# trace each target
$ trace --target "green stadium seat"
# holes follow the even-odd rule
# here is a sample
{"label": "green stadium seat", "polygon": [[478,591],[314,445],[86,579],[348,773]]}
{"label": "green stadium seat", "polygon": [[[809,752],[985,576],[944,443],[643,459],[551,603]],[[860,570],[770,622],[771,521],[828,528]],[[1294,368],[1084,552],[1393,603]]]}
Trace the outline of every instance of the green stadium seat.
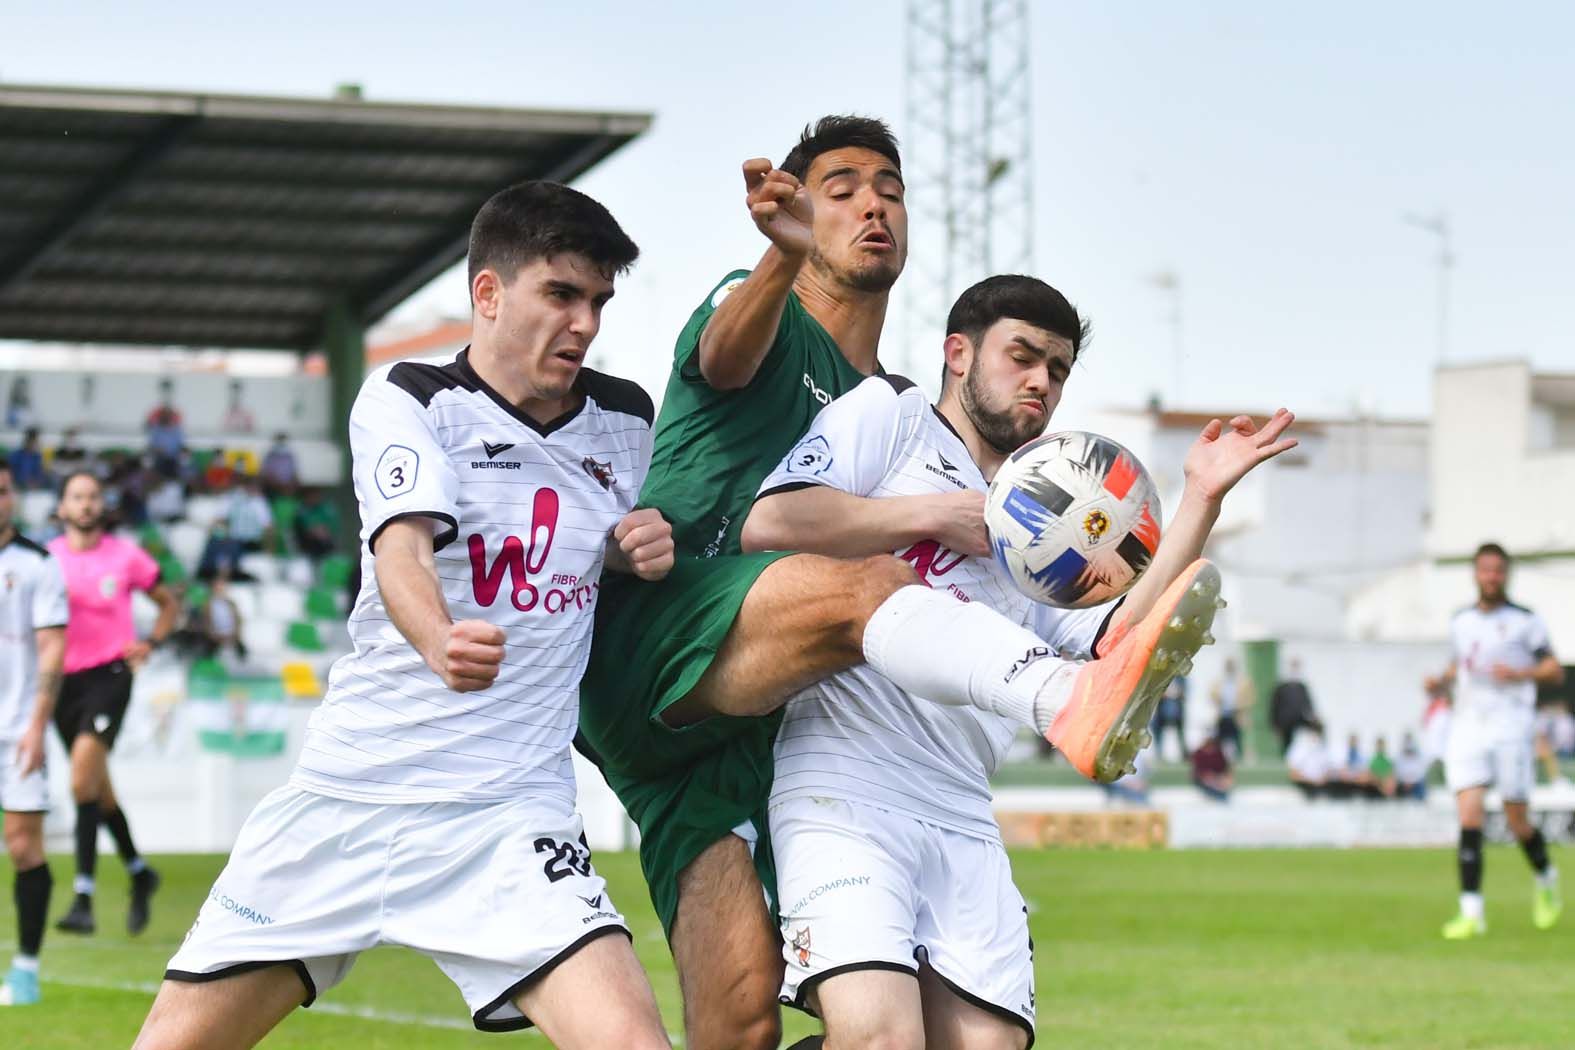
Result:
{"label": "green stadium seat", "polygon": [[307,652],[322,652],[326,648],[315,623],[308,621],[297,621],[289,624],[285,636],[285,642],[290,648]]}
{"label": "green stadium seat", "polygon": [[210,596],[210,588],[200,583],[194,583],[186,590],[186,606],[191,609],[198,609],[207,603]]}
{"label": "green stadium seat", "polygon": [[352,564],[350,559],[342,555],[333,555],[323,560],[320,569],[320,582],[323,586],[341,590],[347,586],[350,578]]}
{"label": "green stadium seat", "polygon": [[156,559],[160,568],[160,582],[167,585],[180,585],[186,583],[189,579],[189,573],[179,560],[172,555],[167,553]]}
{"label": "green stadium seat", "polygon": [[294,522],[299,505],[299,501],[292,497],[281,496],[274,499],[270,506],[273,524],[273,554],[282,557],[287,556],[291,553],[294,533]]}
{"label": "green stadium seat", "polygon": [[306,614],[314,620],[339,620],[342,615],[339,609],[335,590],[328,587],[320,585],[309,589],[306,598]]}

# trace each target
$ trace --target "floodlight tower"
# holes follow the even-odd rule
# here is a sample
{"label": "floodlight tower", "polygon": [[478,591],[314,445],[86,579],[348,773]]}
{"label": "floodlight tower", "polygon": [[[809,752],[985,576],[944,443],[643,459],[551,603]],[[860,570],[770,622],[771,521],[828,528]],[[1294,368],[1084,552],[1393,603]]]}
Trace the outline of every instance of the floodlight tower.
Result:
{"label": "floodlight tower", "polygon": [[1029,23],[1027,0],[907,0],[906,125],[903,133],[910,231],[909,263],[905,274],[907,333],[905,352],[923,375],[931,363],[951,301],[967,286],[992,273],[1031,271],[1033,264],[1033,224]]}

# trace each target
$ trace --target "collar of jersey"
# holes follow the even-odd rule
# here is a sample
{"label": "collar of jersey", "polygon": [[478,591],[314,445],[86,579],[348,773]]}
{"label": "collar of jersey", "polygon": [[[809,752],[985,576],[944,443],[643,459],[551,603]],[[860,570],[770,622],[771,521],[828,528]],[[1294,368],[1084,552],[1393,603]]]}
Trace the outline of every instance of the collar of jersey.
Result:
{"label": "collar of jersey", "polygon": [[540,435],[545,437],[573,421],[583,409],[588,399],[583,388],[581,376],[577,375],[571,391],[580,397],[580,404],[546,423],[539,422],[520,410],[483,380],[469,362],[469,345],[457,357],[456,365],[466,382],[485,394],[509,415]]}

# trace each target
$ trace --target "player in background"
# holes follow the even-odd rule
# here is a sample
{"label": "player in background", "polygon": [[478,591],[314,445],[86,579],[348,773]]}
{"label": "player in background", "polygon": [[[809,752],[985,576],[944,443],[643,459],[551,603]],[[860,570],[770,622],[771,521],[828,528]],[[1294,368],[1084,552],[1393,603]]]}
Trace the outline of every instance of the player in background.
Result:
{"label": "player in background", "polygon": [[[134,674],[175,629],[180,600],[160,582],[158,564],[136,544],[106,531],[104,496],[100,480],[84,470],[70,474],[62,482],[57,513],[65,531],[47,546],[65,574],[71,615],[66,630],[65,673],[54,715],[55,726],[70,757],[72,794],[76,805],[74,898],[69,911],[56,924],[56,930],[91,935],[96,929],[93,910],[99,826],[108,828],[131,880],[127,930],[138,935],[149,922],[151,897],[159,885],[158,875],[139,854],[106,766],[131,698]],[[158,616],[147,640],[138,640],[132,614],[133,593],[143,591],[158,605]]]}
{"label": "player in background", "polygon": [[1565,675],[1553,652],[1546,626],[1537,614],[1510,601],[1506,593],[1511,561],[1501,545],[1486,542],[1474,553],[1473,566],[1479,600],[1455,614],[1449,627],[1454,660],[1442,674],[1423,682],[1431,696],[1453,684],[1453,708],[1444,758],[1446,782],[1456,796],[1460,829],[1458,855],[1460,885],[1459,912],[1442,927],[1445,939],[1462,940],[1487,933],[1482,892],[1484,796],[1489,785],[1497,787],[1509,827],[1535,872],[1532,919],[1537,929],[1551,929],[1563,910],[1557,870],[1551,862],[1544,836],[1529,820],[1529,798],[1534,781],[1533,748],[1537,686],[1561,684]]}
{"label": "player in background", "polygon": [[64,579],[59,566],[46,549],[22,536],[13,525],[16,489],[10,467],[0,461],[0,798],[5,844],[12,867],[19,947],[0,991],[0,1006],[30,1005],[39,1001],[39,960],[53,880],[43,847],[43,819],[49,807],[45,739],[61,683],[68,611]]}
{"label": "player in background", "polygon": [[[610,580],[598,609],[596,638],[583,689],[580,748],[597,762],[640,829],[642,868],[672,948],[684,1002],[686,1044],[694,1050],[777,1047],[782,956],[761,885],[774,886],[768,851],[750,852],[763,829],[772,776],[771,748],[783,702],[829,674],[866,662],[905,688],[934,702],[981,707],[1043,732],[1087,776],[1109,781],[1122,774],[1146,739],[1146,730],[1119,731],[1149,700],[1143,689],[1169,609],[1147,590],[1130,596],[1105,641],[1114,659],[1073,666],[1046,653],[1038,636],[981,605],[974,611],[925,587],[912,566],[889,555],[742,553],[738,536],[760,483],[806,430],[818,410],[878,371],[877,351],[889,296],[906,258],[907,226],[899,150],[885,124],[865,117],[826,117],[807,130],[777,169],[763,158],[744,162],[746,207],[769,244],[754,270],[729,273],[710,291],[679,336],[643,500],[671,519],[679,558],[662,584]],[[982,493],[927,494],[885,509],[913,543],[931,537],[962,554],[984,556]],[[1197,566],[1203,590],[1217,588],[1217,572]],[[1203,643],[1201,627],[1186,639],[1188,657]],[[961,635],[980,644],[957,647]]]}
{"label": "player in background", "polygon": [[[867,665],[826,678],[790,699],[776,744],[769,825],[776,864],[787,975],[781,998],[826,1020],[826,1047],[1022,1047],[1033,1042],[1035,999],[1027,909],[1015,886],[991,806],[990,778],[1020,727],[1000,714],[924,702]],[[982,495],[1007,456],[1045,430],[1086,339],[1087,325],[1061,293],[1031,276],[990,277],[962,293],[948,316],[942,396],[936,407],[910,380],[890,375],[872,377],[821,411],[809,431],[767,479],[742,531],[744,548],[805,550],[847,556],[889,552],[918,567],[925,584],[957,605],[983,604],[1042,638],[1043,651],[1091,660],[1119,605],[1061,611],[1022,596],[992,556],[967,556],[930,536],[914,544],[892,511],[916,497],[963,491]],[[1297,444],[1282,436],[1294,417],[1282,410],[1259,431],[1246,416],[1207,425],[1186,458],[1184,495],[1131,599],[1150,604],[1175,585],[1186,587],[1227,492],[1252,468]],[[941,658],[957,659],[982,640],[963,631]],[[1175,615],[1188,621],[1201,599],[1175,604]],[[972,539],[987,540],[982,521]]]}
{"label": "player in background", "polygon": [[603,566],[655,580],[672,565],[671,530],[656,511],[633,509],[650,453],[651,401],[638,386],[582,367],[618,275],[633,263],[639,250],[600,203],[566,186],[534,181],[502,190],[480,208],[468,246],[474,342],[447,366],[401,362],[369,375],[349,420],[353,479],[360,506],[363,583],[349,621],[355,650],[336,662],[291,779],[254,809],[186,940],[174,954],[137,1048],[250,1047],[292,1011],[343,979],[360,951],[389,942],[422,951],[457,984],[480,1031],[511,1031],[535,1025],[559,1048],[669,1046],[652,991],[582,838],[570,751],[578,714],[578,693]]}

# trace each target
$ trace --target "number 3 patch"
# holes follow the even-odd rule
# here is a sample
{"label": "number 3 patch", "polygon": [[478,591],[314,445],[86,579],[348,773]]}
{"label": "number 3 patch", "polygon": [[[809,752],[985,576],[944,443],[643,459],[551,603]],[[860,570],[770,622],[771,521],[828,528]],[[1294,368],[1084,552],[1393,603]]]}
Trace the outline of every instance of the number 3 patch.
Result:
{"label": "number 3 patch", "polygon": [[383,498],[390,499],[412,490],[415,484],[419,463],[419,456],[413,449],[399,445],[390,445],[381,455],[374,473],[375,482]]}
{"label": "number 3 patch", "polygon": [[787,468],[789,472],[819,475],[829,467],[832,461],[829,445],[825,437],[818,435],[800,442],[787,457]]}

